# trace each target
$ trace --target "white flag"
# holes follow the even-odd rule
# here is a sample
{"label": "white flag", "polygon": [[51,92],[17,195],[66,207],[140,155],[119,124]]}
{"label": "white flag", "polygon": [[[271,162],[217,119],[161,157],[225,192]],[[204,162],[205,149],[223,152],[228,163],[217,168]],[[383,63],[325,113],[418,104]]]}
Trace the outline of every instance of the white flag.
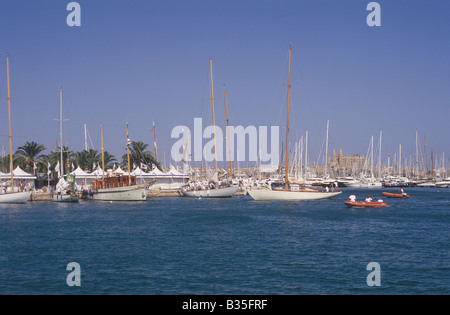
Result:
{"label": "white flag", "polygon": [[146,170],[148,168],[146,164],[141,163],[140,167],[142,170]]}
{"label": "white flag", "polygon": [[58,174],[58,178],[59,177],[61,176],[60,172],[61,173],[59,161],[58,162],[56,166],[55,165],[55,170]]}
{"label": "white flag", "polygon": [[50,175],[51,173],[50,168],[51,166],[49,162],[48,163],[48,170],[47,174]]}

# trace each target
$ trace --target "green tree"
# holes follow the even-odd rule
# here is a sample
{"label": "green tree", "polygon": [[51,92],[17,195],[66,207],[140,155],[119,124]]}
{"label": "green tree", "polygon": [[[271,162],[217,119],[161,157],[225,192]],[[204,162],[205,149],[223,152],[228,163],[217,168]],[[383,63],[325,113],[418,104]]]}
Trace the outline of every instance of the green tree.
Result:
{"label": "green tree", "polygon": [[[151,169],[152,164],[157,165],[155,166],[160,167],[159,163],[155,160],[151,151],[147,151],[148,144],[138,141],[132,141],[129,147],[130,155],[130,168],[133,168],[133,166],[139,166],[142,164],[148,165]],[[122,161],[121,166],[126,170],[128,166],[128,161],[127,154],[122,155]]]}
{"label": "green tree", "polygon": [[39,153],[46,150],[45,146],[32,141],[33,142],[26,142],[23,146],[19,147],[15,154],[19,157],[19,166],[25,171],[30,173],[34,173],[34,167],[35,163],[41,160],[43,156]]}
{"label": "green tree", "polygon": [[[9,153],[8,155],[2,158],[0,158],[0,171],[4,173],[10,173],[10,158]],[[21,161],[21,156],[20,158],[17,154],[13,154],[13,169],[15,169],[19,165]]]}
{"label": "green tree", "polygon": [[[55,168],[59,161],[60,164],[60,152],[59,147],[57,151],[53,151],[49,154],[45,156],[42,157],[42,166],[46,171],[47,169],[47,163],[51,164],[50,165],[50,170],[54,177],[57,173],[55,169]],[[67,147],[63,145],[63,163],[64,167],[63,171],[65,175],[66,174],[71,171],[71,164],[73,160],[74,153]]]}
{"label": "green tree", "polygon": [[[74,159],[75,165],[88,172],[94,171],[94,165],[98,166],[102,166],[102,155],[97,150],[91,149],[87,151],[86,150],[74,153]],[[105,169],[112,168],[113,163],[117,161],[113,155],[108,152],[106,150],[104,153]]]}

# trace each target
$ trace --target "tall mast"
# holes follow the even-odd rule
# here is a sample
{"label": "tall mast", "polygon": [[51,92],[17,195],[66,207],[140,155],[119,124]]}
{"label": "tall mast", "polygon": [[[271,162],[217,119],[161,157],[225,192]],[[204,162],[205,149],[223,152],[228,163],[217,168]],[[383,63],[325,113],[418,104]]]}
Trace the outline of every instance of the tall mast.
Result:
{"label": "tall mast", "polygon": [[373,134],[371,137],[371,176],[372,180],[374,178],[373,173]]}
{"label": "tall mast", "polygon": [[427,159],[426,146],[426,137],[424,134],[424,169],[425,179],[427,176],[427,164],[426,157]]}
{"label": "tall mast", "polygon": [[154,120],[153,122],[153,128],[152,128],[154,135],[154,149],[155,157],[155,161],[158,161],[157,150],[157,145],[156,130]]}
{"label": "tall mast", "polygon": [[102,159],[102,186],[104,189],[104,175],[105,171],[104,162],[104,153],[103,136],[103,125],[101,125],[101,143]]}
{"label": "tall mast", "polygon": [[85,151],[88,151],[87,134],[87,127],[85,123],[84,126],[84,145]]}
{"label": "tall mast", "polygon": [[290,100],[290,91],[291,83],[290,85],[291,71],[291,45],[289,48],[289,66],[288,79],[287,100],[287,110],[286,139],[286,152],[285,177],[285,187],[287,190],[288,186],[288,156],[289,136],[289,120]]}
{"label": "tall mast", "polygon": [[379,173],[379,178],[382,178],[382,167],[381,158],[382,142],[382,130],[380,130],[380,134],[379,151],[379,157],[378,161]]}
{"label": "tall mast", "polygon": [[416,155],[415,168],[416,172],[415,170],[416,180],[419,176],[419,168],[418,151],[418,132],[416,128]]}
{"label": "tall mast", "polygon": [[224,97],[225,105],[226,115],[227,131],[228,145],[229,151],[229,155],[230,173],[230,179],[232,176],[232,167],[231,150],[230,141],[229,128],[229,124],[228,113],[227,106],[226,93],[224,89]]}
{"label": "tall mast", "polygon": [[7,86],[8,98],[7,96],[8,102],[8,110],[9,130],[9,137],[10,157],[10,165],[11,185],[11,189],[14,190],[13,179],[13,165],[12,146],[12,142],[11,121],[11,116],[10,99],[11,99],[10,95],[10,91],[9,70],[9,59],[8,54],[6,54],[7,72]]}
{"label": "tall mast", "polygon": [[126,148],[127,146],[127,151],[128,169],[128,180],[130,186],[131,184],[130,160],[129,150],[129,146],[131,143],[129,139],[128,132],[128,124],[126,124],[126,133],[127,143]]}
{"label": "tall mast", "polygon": [[326,145],[325,162],[325,170],[324,174],[326,178],[327,175],[328,165],[328,144],[329,128],[329,120],[327,120],[326,138]]}
{"label": "tall mast", "polygon": [[60,87],[60,168],[61,176],[62,178],[64,174],[63,155],[63,145],[62,147],[63,139],[63,122],[62,103],[62,87]]}
{"label": "tall mast", "polygon": [[210,71],[211,89],[211,95],[212,109],[213,127],[214,146],[214,150],[215,168],[215,173],[217,173],[217,165],[216,146],[216,142],[215,123],[214,104],[213,84],[212,69],[212,58],[210,58]]}
{"label": "tall mast", "polygon": [[190,133],[189,128],[187,128],[187,135],[188,133],[187,140],[187,144],[188,160],[188,181],[192,180],[191,179],[191,165],[190,160],[191,162],[190,144],[189,145]]}
{"label": "tall mast", "polygon": [[306,130],[305,141],[305,182],[306,180],[307,175],[308,155],[308,130]]}

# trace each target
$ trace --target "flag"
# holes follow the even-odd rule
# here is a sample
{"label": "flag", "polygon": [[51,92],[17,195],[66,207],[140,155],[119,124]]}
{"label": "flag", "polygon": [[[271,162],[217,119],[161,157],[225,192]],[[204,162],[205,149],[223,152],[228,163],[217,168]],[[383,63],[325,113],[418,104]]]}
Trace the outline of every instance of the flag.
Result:
{"label": "flag", "polygon": [[61,173],[59,161],[58,162],[56,166],[55,165],[55,170],[58,174],[58,178],[59,177],[61,176],[60,172]]}
{"label": "flag", "polygon": [[48,170],[47,174],[50,175],[51,173],[50,168],[51,166],[49,162],[48,163]]}
{"label": "flag", "polygon": [[152,163],[152,170],[156,169],[156,165]]}
{"label": "flag", "polygon": [[72,172],[75,168],[73,162],[71,166],[72,166]]}
{"label": "flag", "polygon": [[33,170],[36,170],[37,168],[36,163],[34,163]]}
{"label": "flag", "polygon": [[140,167],[142,170],[146,170],[148,168],[146,164],[141,163],[140,166]]}

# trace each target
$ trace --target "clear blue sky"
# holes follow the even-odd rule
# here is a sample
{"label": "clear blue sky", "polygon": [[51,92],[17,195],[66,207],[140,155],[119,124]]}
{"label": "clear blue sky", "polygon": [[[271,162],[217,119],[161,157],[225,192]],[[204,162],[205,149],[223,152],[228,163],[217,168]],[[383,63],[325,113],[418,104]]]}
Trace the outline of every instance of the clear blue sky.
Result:
{"label": "clear blue sky", "polygon": [[[28,141],[36,141],[54,150],[59,134],[58,123],[52,119],[59,116],[59,86],[64,88],[64,117],[70,120],[65,124],[64,143],[74,151],[82,151],[84,143],[83,124],[87,124],[96,149],[100,149],[100,124],[104,125],[105,149],[118,157],[122,155],[125,141],[125,123],[129,123],[130,139],[147,143],[153,148],[152,119],[156,121],[160,161],[165,151],[168,165],[171,146],[177,140],[170,138],[171,129],[177,125],[193,126],[194,117],[202,117],[205,125],[211,123],[209,80],[209,58],[213,58],[214,86],[216,101],[216,124],[225,126],[223,91],[226,87],[231,125],[280,125],[283,140],[286,109],[286,92],[289,43],[293,49],[291,114],[292,142],[309,130],[310,161],[315,161],[321,149],[325,133],[326,121],[330,119],[330,150],[343,148],[344,154],[366,155],[371,135],[378,141],[379,131],[383,131],[383,160],[397,152],[400,143],[405,158],[415,154],[415,131],[419,132],[421,152],[425,135],[428,154],[432,148],[436,156],[450,156],[450,0],[377,1],[381,6],[381,27],[369,27],[366,23],[368,0],[320,0],[270,1],[264,0],[106,1],[77,1],[81,6],[81,27],[68,27],[66,23],[68,1],[57,0],[35,1],[2,1],[0,15],[0,94],[6,96],[5,54],[10,54],[13,115],[14,148]],[[0,100],[0,134],[7,134],[7,104],[4,98]],[[0,144],[8,148],[7,138],[1,136]]]}

